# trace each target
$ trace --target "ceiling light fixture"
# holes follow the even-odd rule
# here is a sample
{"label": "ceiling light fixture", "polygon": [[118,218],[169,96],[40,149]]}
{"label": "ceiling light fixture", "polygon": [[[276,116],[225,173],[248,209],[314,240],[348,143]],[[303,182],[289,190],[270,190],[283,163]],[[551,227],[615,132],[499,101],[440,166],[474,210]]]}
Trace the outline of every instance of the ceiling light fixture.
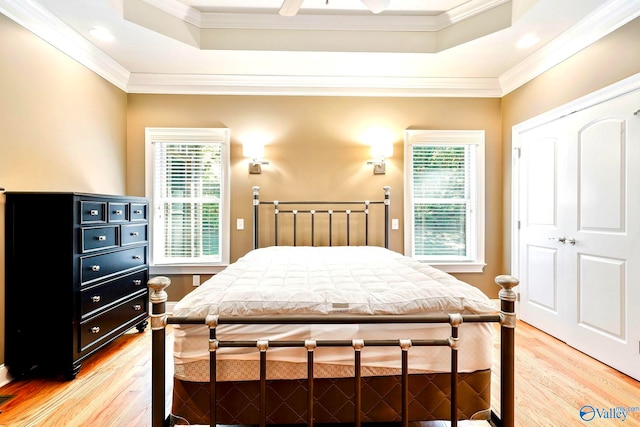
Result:
{"label": "ceiling light fixture", "polygon": [[96,39],[103,42],[113,42],[115,39],[114,35],[106,29],[102,27],[94,27],[89,30],[89,34]]}

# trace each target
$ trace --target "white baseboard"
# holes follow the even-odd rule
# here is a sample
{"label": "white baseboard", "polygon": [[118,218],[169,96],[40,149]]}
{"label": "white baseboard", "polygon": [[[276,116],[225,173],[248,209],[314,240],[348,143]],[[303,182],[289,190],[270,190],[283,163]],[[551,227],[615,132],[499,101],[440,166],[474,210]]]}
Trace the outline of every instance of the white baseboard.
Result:
{"label": "white baseboard", "polygon": [[9,374],[8,368],[3,364],[1,365],[0,366],[0,387],[5,385],[12,381],[13,379]]}

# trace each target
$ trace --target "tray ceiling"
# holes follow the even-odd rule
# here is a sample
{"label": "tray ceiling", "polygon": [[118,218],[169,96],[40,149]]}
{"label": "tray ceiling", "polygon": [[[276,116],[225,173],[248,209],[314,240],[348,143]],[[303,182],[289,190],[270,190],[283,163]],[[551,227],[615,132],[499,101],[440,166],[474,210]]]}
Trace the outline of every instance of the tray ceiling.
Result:
{"label": "tray ceiling", "polygon": [[[0,0],[0,11],[127,92],[152,93],[390,96],[502,96],[624,24],[640,14],[640,0],[448,0],[390,0],[390,6],[379,14],[372,14],[360,0],[304,0],[296,17],[279,16],[280,0]],[[90,29],[102,27],[114,35],[111,42],[96,40],[90,34]],[[537,44],[520,49],[515,44],[527,36],[538,38]]]}

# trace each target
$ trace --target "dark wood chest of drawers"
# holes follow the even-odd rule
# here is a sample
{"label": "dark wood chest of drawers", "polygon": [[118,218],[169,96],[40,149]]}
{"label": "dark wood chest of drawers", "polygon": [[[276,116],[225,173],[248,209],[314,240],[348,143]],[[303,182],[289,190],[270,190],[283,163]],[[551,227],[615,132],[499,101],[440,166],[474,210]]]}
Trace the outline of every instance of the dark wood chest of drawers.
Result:
{"label": "dark wood chest of drawers", "polygon": [[148,278],[148,203],[144,198],[72,193],[26,193],[10,192],[6,194],[5,303],[5,362],[11,375],[18,378],[30,375],[63,375],[71,380],[76,376],[84,359],[135,326],[141,331],[146,327],[148,315],[148,294],[146,285]]}

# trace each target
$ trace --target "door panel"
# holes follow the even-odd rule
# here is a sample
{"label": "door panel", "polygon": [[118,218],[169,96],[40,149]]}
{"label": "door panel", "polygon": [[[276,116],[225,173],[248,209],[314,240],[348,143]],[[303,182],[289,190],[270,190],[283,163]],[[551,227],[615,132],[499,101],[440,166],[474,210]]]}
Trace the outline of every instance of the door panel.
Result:
{"label": "door panel", "polygon": [[533,133],[528,136],[529,140],[526,148],[527,154],[526,180],[528,199],[526,207],[526,219],[529,227],[543,226],[552,227],[557,227],[557,185],[556,176],[558,139],[542,134]]}
{"label": "door panel", "polygon": [[[578,135],[579,169],[579,223],[578,227],[582,230],[624,232],[625,194],[625,131],[625,120],[617,118],[600,120],[587,125]],[[603,143],[606,143],[606,149],[603,149]]]}
{"label": "door panel", "polygon": [[528,246],[527,262],[528,280],[528,291],[526,300],[529,304],[536,305],[551,312],[554,316],[558,316],[558,284],[556,279],[557,263],[557,250],[532,246]]}
{"label": "door panel", "polygon": [[578,308],[578,325],[589,330],[595,331],[608,337],[621,341],[626,341],[625,275],[625,261],[585,255],[580,255],[579,259]]}

